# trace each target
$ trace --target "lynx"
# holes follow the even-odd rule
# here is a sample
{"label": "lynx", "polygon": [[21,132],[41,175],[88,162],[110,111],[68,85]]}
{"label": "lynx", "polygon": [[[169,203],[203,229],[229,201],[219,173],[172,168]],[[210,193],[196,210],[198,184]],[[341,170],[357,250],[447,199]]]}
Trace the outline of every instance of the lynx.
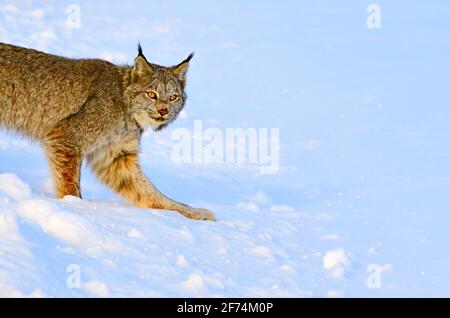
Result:
{"label": "lynx", "polygon": [[168,198],[160,192],[144,174],[138,162],[139,147],[143,131],[149,127],[156,131],[162,129],[174,120],[183,108],[186,100],[186,74],[193,54],[176,66],[166,67],[147,62],[139,43],[138,54],[132,66],[118,66],[100,59],[70,59],[12,45],[0,43],[0,126],[40,142],[44,148],[53,176],[57,199],[69,195],[80,197],[80,168],[84,158],[99,179],[137,207],[157,209],[174,210],[189,218],[199,220],[214,220],[214,215],[208,210],[191,207]]}

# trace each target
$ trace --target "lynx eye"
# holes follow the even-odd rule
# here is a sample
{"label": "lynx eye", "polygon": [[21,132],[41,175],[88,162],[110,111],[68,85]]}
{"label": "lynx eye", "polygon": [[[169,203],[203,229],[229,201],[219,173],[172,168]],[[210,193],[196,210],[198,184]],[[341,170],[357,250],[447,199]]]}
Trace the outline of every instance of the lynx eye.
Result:
{"label": "lynx eye", "polygon": [[174,94],[170,96],[170,101],[173,102],[177,100],[178,99],[178,95]]}
{"label": "lynx eye", "polygon": [[155,100],[157,99],[157,95],[156,93],[152,91],[148,91],[147,94],[147,96],[151,99]]}

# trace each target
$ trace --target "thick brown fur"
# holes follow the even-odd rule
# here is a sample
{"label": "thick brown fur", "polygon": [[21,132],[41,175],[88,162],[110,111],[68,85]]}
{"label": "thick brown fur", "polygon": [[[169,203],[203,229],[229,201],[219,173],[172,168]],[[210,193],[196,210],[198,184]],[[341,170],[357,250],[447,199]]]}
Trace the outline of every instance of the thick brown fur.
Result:
{"label": "thick brown fur", "polygon": [[205,209],[194,208],[167,198],[156,188],[144,174],[139,165],[138,158],[140,139],[144,130],[150,127],[154,130],[162,129],[175,119],[184,106],[186,98],[184,90],[186,83],[186,74],[192,55],[178,65],[171,67],[165,67],[149,63],[144,56],[141,47],[132,67],[118,66],[99,59],[72,59],[51,55],[30,49],[0,43],[0,126],[39,141],[43,144],[55,182],[56,197],[61,198],[68,194],[81,197],[80,180],[80,167],[85,157],[99,179],[137,207],[174,210],[191,219],[214,220],[213,214]]}

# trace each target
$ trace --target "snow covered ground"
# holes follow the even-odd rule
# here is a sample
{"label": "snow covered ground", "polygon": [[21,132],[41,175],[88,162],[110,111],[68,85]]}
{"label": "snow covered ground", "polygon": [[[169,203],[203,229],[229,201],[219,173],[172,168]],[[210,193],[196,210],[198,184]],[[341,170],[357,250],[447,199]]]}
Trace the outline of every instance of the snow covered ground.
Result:
{"label": "snow covered ground", "polygon": [[[56,54],[75,57],[101,57],[119,64],[132,63],[139,40],[148,59],[164,65],[175,64],[195,50],[189,74],[187,109],[178,121],[160,133],[147,132],[143,141],[141,161],[146,173],[163,192],[177,200],[215,211],[218,222],[193,222],[173,212],[139,209],[131,207],[95,180],[88,168],[82,170],[83,201],[69,196],[62,200],[53,199],[49,170],[39,146],[2,130],[0,134],[0,296],[160,296],[341,297],[420,296],[450,296],[450,166],[450,118],[448,84],[450,43],[449,24],[450,4],[442,2],[376,1],[381,9],[381,29],[369,29],[366,23],[368,2],[364,1],[211,1],[97,1],[0,1],[0,41],[41,49]],[[173,133],[183,128],[193,132],[195,120],[202,120],[203,129],[217,128],[224,133],[226,128],[279,128],[280,140],[279,172],[262,175],[259,163],[175,163],[172,154],[175,143]],[[72,16],[80,9],[80,28]]]}

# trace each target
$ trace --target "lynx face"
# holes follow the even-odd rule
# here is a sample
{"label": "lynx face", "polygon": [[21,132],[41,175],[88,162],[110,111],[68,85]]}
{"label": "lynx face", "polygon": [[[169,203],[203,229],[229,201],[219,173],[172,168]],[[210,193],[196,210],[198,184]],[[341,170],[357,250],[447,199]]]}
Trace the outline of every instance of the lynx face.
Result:
{"label": "lynx face", "polygon": [[192,54],[185,60],[176,66],[170,67],[165,67],[148,63],[139,46],[139,54],[131,71],[131,85],[126,89],[130,92],[131,100],[131,115],[141,128],[145,129],[150,126],[154,130],[160,130],[174,120],[183,108],[186,99],[186,95],[184,89],[186,82],[186,75],[190,59],[192,58]]}

